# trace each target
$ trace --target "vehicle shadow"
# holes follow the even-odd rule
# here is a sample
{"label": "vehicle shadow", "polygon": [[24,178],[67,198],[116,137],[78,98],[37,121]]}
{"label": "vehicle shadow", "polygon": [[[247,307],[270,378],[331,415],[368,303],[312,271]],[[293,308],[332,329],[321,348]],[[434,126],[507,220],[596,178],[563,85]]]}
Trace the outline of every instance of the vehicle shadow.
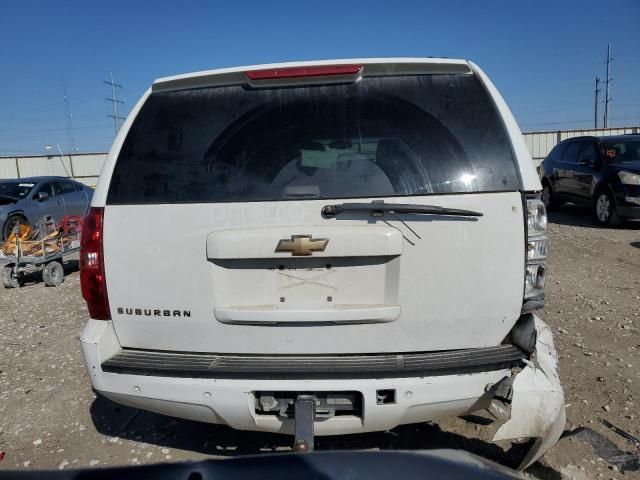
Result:
{"label": "vehicle shadow", "polygon": [[636,248],[640,248],[640,241],[633,241],[635,242],[631,242],[630,245]]}
{"label": "vehicle shadow", "polygon": [[[605,229],[608,227],[603,227],[596,224],[593,219],[591,210],[587,207],[571,204],[565,204],[557,210],[548,213],[548,219],[549,223],[571,226],[577,226],[596,229]],[[640,230],[640,221],[634,220],[624,222],[617,228],[629,230]]]}
{"label": "vehicle shadow", "polygon": [[[180,419],[119,405],[99,395],[91,405],[90,411],[95,428],[101,434],[164,447],[191,451],[221,457],[291,451],[292,437],[288,435],[234,430],[228,427]],[[506,450],[492,443],[442,430],[436,423],[421,423],[397,427],[392,431],[316,438],[316,450],[406,450],[461,449],[510,467],[515,468],[526,452],[530,444],[514,444]],[[553,480],[561,478],[561,473],[536,461],[527,471],[537,478]],[[468,421],[475,423],[473,415]]]}

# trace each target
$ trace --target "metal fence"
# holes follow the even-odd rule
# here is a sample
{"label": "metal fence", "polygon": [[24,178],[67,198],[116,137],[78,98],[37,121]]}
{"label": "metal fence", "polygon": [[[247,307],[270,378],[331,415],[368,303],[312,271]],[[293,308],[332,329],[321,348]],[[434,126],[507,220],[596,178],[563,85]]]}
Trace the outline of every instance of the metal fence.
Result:
{"label": "metal fence", "polygon": [[64,156],[54,155],[43,155],[21,156],[0,157],[0,179],[11,179],[35,176],[55,176],[72,177],[81,182],[93,187],[95,186],[107,153],[78,153]]}
{"label": "metal fence", "polygon": [[531,154],[537,168],[554,146],[566,139],[581,136],[606,136],[626,134],[635,134],[640,133],[640,126],[630,127],[591,129],[567,130],[531,132],[522,133]]}
{"label": "metal fence", "polygon": [[[64,156],[54,155],[40,155],[0,157],[0,179],[21,178],[32,176],[47,176],[52,175],[72,177],[90,186],[95,186],[107,153],[78,153]],[[613,128],[525,132],[523,136],[537,168],[542,161],[556,144],[565,139],[580,136],[603,136],[625,134],[640,133],[640,126]]]}

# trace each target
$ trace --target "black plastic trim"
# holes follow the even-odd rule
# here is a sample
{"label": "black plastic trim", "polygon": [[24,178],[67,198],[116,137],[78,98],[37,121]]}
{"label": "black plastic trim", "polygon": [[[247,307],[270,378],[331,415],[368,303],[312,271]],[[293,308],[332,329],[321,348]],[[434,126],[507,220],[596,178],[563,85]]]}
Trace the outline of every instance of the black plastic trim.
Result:
{"label": "black plastic trim", "polygon": [[373,196],[369,195],[363,196],[319,197],[313,198],[284,198],[261,200],[204,201],[200,200],[189,201],[185,200],[169,202],[154,202],[150,201],[140,202],[120,202],[107,199],[105,206],[139,206],[143,205],[147,206],[152,205],[217,205],[255,203],[276,203],[294,202],[325,201],[329,202],[368,199],[386,199],[424,197],[459,196],[493,194],[521,192],[521,189],[511,188],[496,190],[484,190],[461,192],[446,192],[428,193],[383,195]]}
{"label": "black plastic trim", "polygon": [[411,377],[463,374],[492,371],[522,366],[528,354],[514,345],[500,345],[494,347],[434,352],[420,352],[350,355],[250,355],[167,352],[133,349],[124,349],[102,363],[102,371],[110,373],[170,377],[197,378],[246,378],[291,379]]}

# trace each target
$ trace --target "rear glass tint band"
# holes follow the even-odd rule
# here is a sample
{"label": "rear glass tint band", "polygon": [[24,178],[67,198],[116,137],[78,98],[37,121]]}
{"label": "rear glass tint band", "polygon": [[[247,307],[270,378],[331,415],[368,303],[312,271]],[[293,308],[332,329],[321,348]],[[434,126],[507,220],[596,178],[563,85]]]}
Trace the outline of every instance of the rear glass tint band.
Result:
{"label": "rear glass tint band", "polygon": [[519,182],[508,135],[490,97],[476,77],[469,75],[413,75],[369,78],[350,84],[252,90],[241,86],[214,87],[152,94],[141,109],[126,138],[112,176],[107,203],[114,204],[233,202],[402,196],[518,190]]}

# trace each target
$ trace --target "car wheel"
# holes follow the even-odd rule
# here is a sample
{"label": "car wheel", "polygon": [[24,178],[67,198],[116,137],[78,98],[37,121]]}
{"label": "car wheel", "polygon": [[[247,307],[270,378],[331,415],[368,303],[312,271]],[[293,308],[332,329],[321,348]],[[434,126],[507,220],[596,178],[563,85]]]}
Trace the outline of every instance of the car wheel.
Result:
{"label": "car wheel", "polygon": [[42,275],[45,285],[51,287],[55,287],[61,284],[63,280],[64,276],[64,270],[62,264],[56,261],[52,261],[45,266],[42,271]]}
{"label": "car wheel", "polygon": [[548,211],[556,210],[559,206],[554,194],[549,184],[545,182],[543,185],[543,188],[541,197],[543,203]]}
{"label": "car wheel", "polygon": [[11,234],[16,226],[22,225],[26,225],[27,223],[25,218],[19,215],[13,215],[8,218],[5,223],[3,229],[3,240],[6,240]]}
{"label": "car wheel", "polygon": [[604,190],[597,193],[593,206],[593,210],[594,218],[599,225],[606,226],[612,226],[620,224],[621,220],[616,211],[615,201],[612,195]]}
{"label": "car wheel", "polygon": [[18,278],[14,277],[13,272],[13,265],[5,265],[2,269],[2,282],[5,288],[17,288],[20,286],[20,282]]}

